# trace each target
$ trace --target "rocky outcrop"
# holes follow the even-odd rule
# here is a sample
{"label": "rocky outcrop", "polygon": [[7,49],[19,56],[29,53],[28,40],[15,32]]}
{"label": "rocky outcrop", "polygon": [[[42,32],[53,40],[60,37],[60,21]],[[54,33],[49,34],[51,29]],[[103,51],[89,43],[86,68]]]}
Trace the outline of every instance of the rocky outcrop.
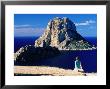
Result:
{"label": "rocky outcrop", "polygon": [[44,59],[50,58],[56,56],[60,54],[60,52],[57,48],[48,46],[49,47],[37,47],[30,45],[26,45],[25,47],[21,47],[15,54],[14,56],[15,64],[17,65],[21,64],[19,65],[27,65],[36,64],[34,62]]}
{"label": "rocky outcrop", "polygon": [[55,17],[57,18],[55,18],[52,20],[50,20],[44,33],[44,34],[35,41],[35,47],[46,47],[50,46],[52,47],[56,47],[60,50],[91,50],[96,48],[94,47],[93,47],[91,43],[87,42],[76,30],[76,26],[75,25],[70,19],[65,17],[63,18]]}

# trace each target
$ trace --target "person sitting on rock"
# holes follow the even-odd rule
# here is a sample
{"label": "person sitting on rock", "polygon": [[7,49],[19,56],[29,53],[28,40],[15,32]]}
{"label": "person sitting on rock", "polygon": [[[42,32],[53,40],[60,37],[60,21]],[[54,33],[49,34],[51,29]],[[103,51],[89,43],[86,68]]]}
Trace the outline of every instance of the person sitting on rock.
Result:
{"label": "person sitting on rock", "polygon": [[75,62],[75,66],[74,70],[78,71],[79,72],[84,72],[84,70],[82,68],[81,62],[78,56],[74,59],[76,59]]}

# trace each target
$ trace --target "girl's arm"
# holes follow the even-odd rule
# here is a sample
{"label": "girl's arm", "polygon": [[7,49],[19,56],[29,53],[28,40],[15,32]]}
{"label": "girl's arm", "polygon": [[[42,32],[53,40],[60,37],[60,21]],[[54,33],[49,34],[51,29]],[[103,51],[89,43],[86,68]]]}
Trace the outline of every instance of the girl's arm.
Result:
{"label": "girl's arm", "polygon": [[80,61],[80,67],[82,70],[82,66]]}

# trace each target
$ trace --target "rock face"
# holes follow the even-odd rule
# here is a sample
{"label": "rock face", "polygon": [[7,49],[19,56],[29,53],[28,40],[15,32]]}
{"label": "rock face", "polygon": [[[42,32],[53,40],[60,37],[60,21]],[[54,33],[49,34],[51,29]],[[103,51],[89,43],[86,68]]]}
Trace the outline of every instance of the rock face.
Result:
{"label": "rock face", "polygon": [[57,18],[55,18],[52,20],[50,20],[44,33],[44,34],[35,41],[35,47],[45,47],[49,46],[58,48],[60,50],[84,50],[95,49],[95,47],[94,47],[88,42],[76,31],[76,27],[74,23],[68,18],[64,17],[64,18],[55,17]]}
{"label": "rock face", "polygon": [[49,47],[37,47],[30,45],[26,45],[25,47],[21,47],[14,55],[15,64],[17,65],[21,64],[19,65],[29,65],[36,64],[34,62],[44,59],[50,58],[56,56],[60,54],[60,52],[57,48],[48,46]]}

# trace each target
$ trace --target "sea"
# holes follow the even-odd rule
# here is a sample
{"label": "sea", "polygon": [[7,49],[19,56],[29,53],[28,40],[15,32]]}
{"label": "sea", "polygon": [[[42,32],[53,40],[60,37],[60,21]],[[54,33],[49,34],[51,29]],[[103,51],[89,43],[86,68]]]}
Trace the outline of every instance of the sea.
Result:
{"label": "sea", "polygon": [[[47,61],[43,61],[42,64],[43,66],[43,64],[45,65],[47,64],[52,66],[52,65],[55,66],[53,65],[58,65],[58,67],[61,67],[67,69],[65,68],[70,69],[74,69],[75,64],[74,66],[75,57],[78,56],[79,56],[79,57],[81,61],[82,66],[85,72],[97,72],[97,50],[85,50],[83,51],[74,51],[67,54],[61,57],[57,57],[57,60],[55,62],[51,62],[50,64],[49,63],[48,59]],[[14,52],[18,51],[19,49],[20,48],[26,45],[34,45],[36,39],[38,39],[38,37],[14,37]],[[86,40],[93,44],[93,45],[97,47],[97,38],[95,37],[85,37]]]}

